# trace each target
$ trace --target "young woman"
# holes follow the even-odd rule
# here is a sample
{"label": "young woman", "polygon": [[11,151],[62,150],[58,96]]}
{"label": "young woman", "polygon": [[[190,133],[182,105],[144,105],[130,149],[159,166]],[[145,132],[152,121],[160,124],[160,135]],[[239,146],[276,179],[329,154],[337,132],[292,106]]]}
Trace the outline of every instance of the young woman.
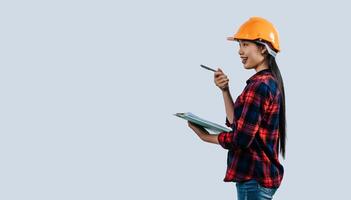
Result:
{"label": "young woman", "polygon": [[285,97],[283,81],[279,70],[275,60],[276,54],[280,51],[279,44],[278,33],[272,24],[268,21],[259,17],[252,17],[242,25],[234,36],[227,39],[233,41],[238,41],[239,45],[239,54],[245,69],[253,69],[257,72],[246,81],[247,85],[234,103],[229,90],[229,79],[220,68],[215,72],[214,79],[215,84],[219,87],[222,92],[224,100],[226,115],[226,125],[232,128],[232,132],[223,132],[216,135],[210,134],[203,128],[188,121],[188,125],[203,141],[221,145],[224,148],[228,150],[227,169],[224,181],[229,182],[236,182],[237,194],[239,200],[251,200],[272,199],[282,180],[284,171],[283,167],[279,161],[279,150],[285,159],[285,140],[286,136],[285,107]]}

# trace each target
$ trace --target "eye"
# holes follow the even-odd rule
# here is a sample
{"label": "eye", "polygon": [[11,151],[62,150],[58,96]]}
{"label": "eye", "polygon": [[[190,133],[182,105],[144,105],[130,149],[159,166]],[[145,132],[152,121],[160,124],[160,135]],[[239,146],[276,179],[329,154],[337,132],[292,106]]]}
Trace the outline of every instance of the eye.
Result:
{"label": "eye", "polygon": [[238,46],[243,47],[248,47],[249,45],[249,43],[244,41],[238,44],[240,45]]}

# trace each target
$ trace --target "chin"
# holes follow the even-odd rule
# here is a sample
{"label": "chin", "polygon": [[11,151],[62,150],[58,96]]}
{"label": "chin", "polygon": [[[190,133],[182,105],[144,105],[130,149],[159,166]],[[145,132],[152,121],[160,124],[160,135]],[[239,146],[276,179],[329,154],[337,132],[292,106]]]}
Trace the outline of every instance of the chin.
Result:
{"label": "chin", "polygon": [[245,69],[252,69],[252,66],[243,65]]}

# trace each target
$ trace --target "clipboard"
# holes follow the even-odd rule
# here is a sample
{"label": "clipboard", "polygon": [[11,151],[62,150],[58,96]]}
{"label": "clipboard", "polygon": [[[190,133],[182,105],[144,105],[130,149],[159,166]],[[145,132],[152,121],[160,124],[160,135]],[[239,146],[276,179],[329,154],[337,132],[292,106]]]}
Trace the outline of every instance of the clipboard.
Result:
{"label": "clipboard", "polygon": [[216,133],[225,132],[230,132],[233,130],[215,123],[209,121],[199,117],[190,112],[185,112],[187,113],[179,113],[173,114],[176,116],[186,120],[194,123],[203,127]]}

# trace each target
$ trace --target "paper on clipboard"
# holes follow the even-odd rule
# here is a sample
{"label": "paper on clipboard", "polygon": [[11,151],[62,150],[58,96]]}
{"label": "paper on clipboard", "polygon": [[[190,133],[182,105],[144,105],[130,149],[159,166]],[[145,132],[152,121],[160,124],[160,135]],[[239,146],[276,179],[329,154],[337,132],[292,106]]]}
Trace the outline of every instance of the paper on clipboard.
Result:
{"label": "paper on clipboard", "polygon": [[185,112],[187,113],[179,113],[173,114],[176,116],[184,119],[194,123],[212,131],[217,133],[224,132],[228,132],[232,131],[231,129],[220,125],[209,121],[201,118],[195,115],[190,112]]}

